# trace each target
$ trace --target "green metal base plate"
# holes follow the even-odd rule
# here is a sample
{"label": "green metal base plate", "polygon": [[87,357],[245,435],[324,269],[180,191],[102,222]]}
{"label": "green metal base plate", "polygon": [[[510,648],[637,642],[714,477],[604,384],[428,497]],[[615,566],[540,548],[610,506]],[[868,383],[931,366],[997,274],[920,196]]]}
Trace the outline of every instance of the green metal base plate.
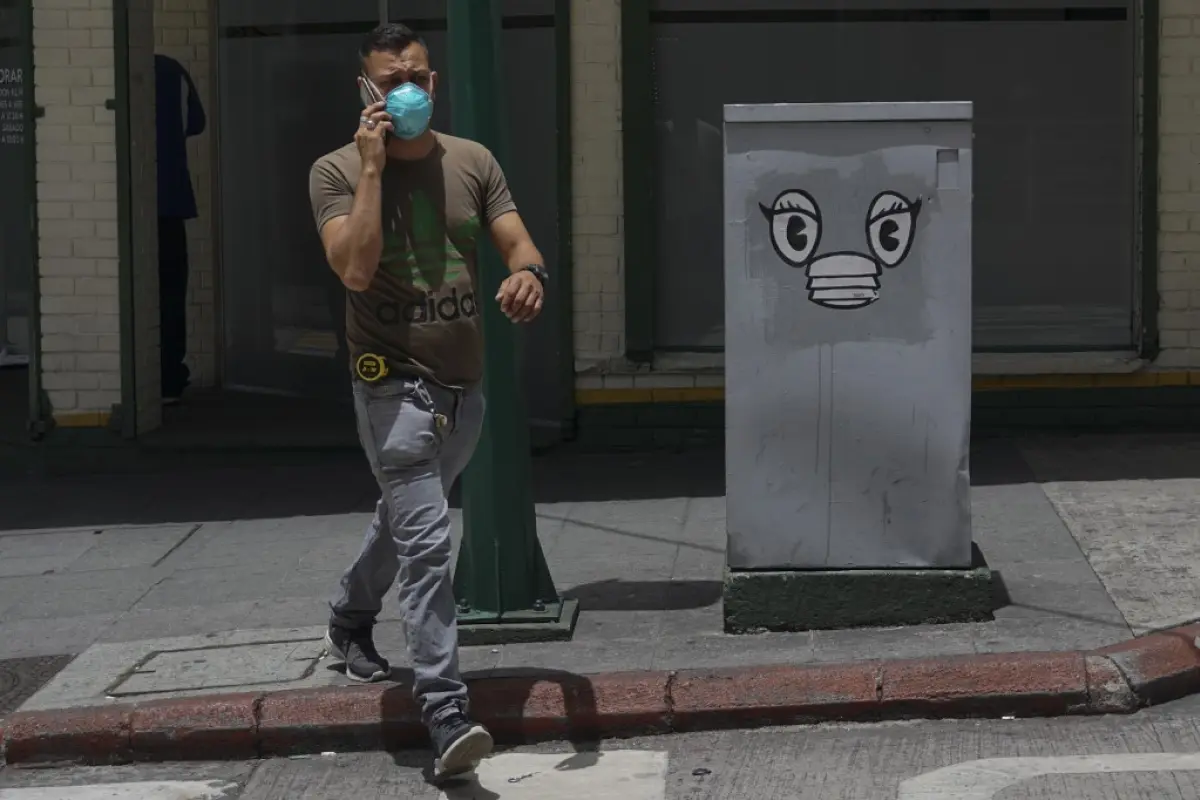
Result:
{"label": "green metal base plate", "polygon": [[567,599],[562,601],[557,619],[536,622],[522,621],[507,622],[473,623],[467,617],[459,619],[459,640],[461,646],[482,646],[508,644],[568,641],[572,639],[580,610],[578,600]]}
{"label": "green metal base plate", "polygon": [[994,609],[1001,605],[997,598],[997,575],[984,565],[971,569],[847,570],[811,571],[727,572],[724,589],[725,630],[729,633],[752,633],[762,631],[797,631],[910,625],[991,620]]}

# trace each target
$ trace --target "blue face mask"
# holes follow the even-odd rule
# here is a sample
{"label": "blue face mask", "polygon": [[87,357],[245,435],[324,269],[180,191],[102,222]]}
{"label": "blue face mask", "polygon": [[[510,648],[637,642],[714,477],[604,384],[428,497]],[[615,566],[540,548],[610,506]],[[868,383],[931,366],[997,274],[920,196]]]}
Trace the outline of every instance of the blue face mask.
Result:
{"label": "blue face mask", "polygon": [[414,83],[404,83],[389,92],[385,99],[385,111],[390,115],[395,135],[402,139],[409,140],[417,138],[427,130],[433,113],[433,103],[430,94]]}

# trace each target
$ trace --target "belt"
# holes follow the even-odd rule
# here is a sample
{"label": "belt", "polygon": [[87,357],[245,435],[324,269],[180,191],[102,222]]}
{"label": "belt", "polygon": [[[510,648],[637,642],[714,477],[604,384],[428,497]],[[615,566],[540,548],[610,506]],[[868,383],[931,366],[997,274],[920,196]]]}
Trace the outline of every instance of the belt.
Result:
{"label": "belt", "polygon": [[[358,377],[365,382],[370,383],[378,382],[387,377],[390,371],[386,359],[382,356],[371,353],[365,353],[357,358],[355,362],[355,371]],[[446,415],[437,412],[435,403],[423,384],[418,382],[418,392],[432,411],[438,430],[443,431],[447,426],[449,421]],[[455,393],[455,412],[457,415],[458,394]]]}
{"label": "belt", "polygon": [[390,371],[385,358],[374,353],[365,353],[357,358],[355,364],[355,372],[360,379],[369,383],[374,383],[386,378]]}

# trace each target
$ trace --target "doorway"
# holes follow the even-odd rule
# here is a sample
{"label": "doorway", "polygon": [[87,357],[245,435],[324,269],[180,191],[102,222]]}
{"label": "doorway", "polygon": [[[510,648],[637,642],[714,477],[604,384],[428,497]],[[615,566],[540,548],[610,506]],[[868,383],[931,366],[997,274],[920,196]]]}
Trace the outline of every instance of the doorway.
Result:
{"label": "doorway", "polygon": [[31,0],[0,0],[0,175],[4,176],[5,191],[0,193],[0,444],[27,440],[37,391],[35,362],[35,275],[36,271],[34,217],[35,199],[32,100]]}
{"label": "doorway", "polygon": [[[310,166],[319,157],[351,141],[360,108],[354,82],[360,38],[385,17],[408,24],[425,38],[444,88],[449,80],[445,2],[350,0],[334,3],[287,0],[219,0],[217,34],[219,125],[218,218],[220,222],[221,370],[225,389],[322,401],[348,400],[350,387],[344,337],[345,290],[326,264],[312,220],[307,183]],[[516,0],[504,3],[503,61],[510,131],[507,176],[521,213],[554,275],[558,244],[557,106],[555,8],[553,0]],[[562,340],[559,313],[567,313],[552,303],[522,337],[525,394],[533,428],[560,430],[570,398],[563,393],[562,369],[570,369],[570,343]],[[440,92],[432,126],[452,134],[449,91]]]}

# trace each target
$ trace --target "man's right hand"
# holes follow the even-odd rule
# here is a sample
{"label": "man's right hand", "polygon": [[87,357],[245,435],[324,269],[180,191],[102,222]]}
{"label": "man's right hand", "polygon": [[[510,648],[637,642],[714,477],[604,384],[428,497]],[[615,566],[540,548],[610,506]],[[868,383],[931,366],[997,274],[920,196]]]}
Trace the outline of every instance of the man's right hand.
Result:
{"label": "man's right hand", "polygon": [[376,102],[363,109],[355,139],[364,168],[372,167],[380,173],[386,164],[386,148],[387,134],[393,130],[389,115],[384,111],[384,102]]}

